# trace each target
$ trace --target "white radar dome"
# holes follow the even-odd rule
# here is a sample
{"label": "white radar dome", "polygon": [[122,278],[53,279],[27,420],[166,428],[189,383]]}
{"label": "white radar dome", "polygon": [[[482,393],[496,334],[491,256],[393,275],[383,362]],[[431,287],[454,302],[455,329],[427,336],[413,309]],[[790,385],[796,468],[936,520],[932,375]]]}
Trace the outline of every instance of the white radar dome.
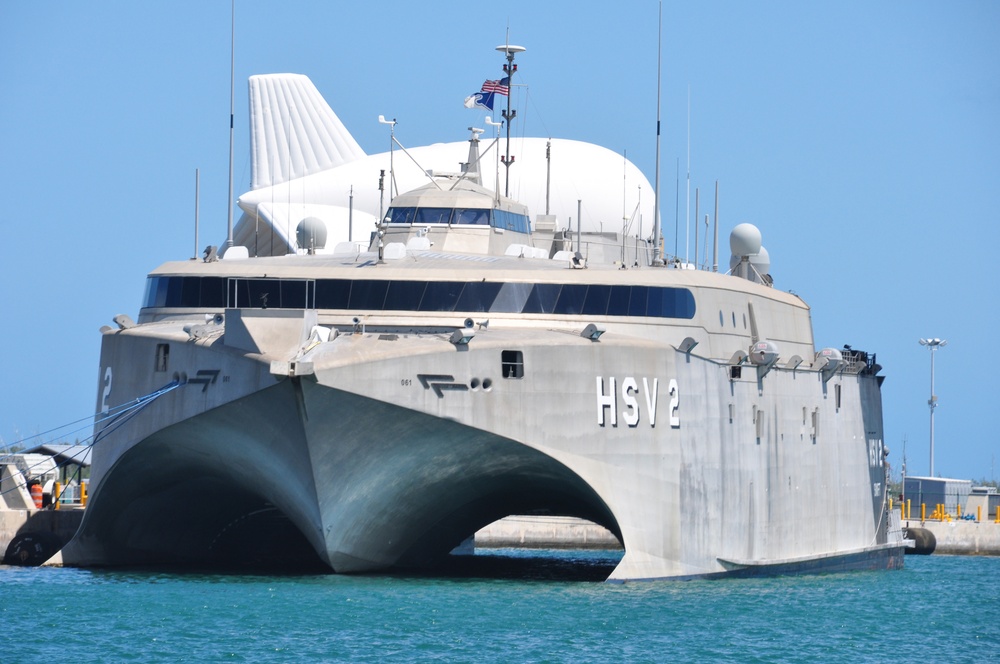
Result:
{"label": "white radar dome", "polygon": [[769,255],[765,247],[761,246],[756,254],[749,257],[749,261],[754,267],[759,274],[764,275],[769,274],[770,264]]}
{"label": "white radar dome", "polygon": [[761,234],[758,228],[752,224],[746,223],[741,223],[734,228],[730,235],[730,245],[732,254],[736,256],[748,256],[756,254],[761,250]]}
{"label": "white radar dome", "polygon": [[324,221],[316,217],[306,217],[299,222],[296,231],[296,237],[297,243],[300,248],[317,250],[325,248],[327,237],[327,228]]}

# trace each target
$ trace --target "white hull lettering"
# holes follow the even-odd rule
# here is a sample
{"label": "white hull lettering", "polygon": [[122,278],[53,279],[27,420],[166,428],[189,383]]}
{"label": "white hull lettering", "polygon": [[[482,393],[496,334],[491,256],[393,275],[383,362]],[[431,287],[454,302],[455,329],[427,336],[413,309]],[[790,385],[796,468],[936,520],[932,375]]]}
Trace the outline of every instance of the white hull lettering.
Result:
{"label": "white hull lettering", "polygon": [[[649,415],[649,420],[650,426],[655,426],[658,389],[658,378],[653,378],[652,389],[649,388],[648,378],[643,377],[643,384],[647,407],[647,412]],[[675,381],[671,381],[671,385],[676,385]]]}
{"label": "white hull lettering", "polygon": [[112,380],[112,370],[110,366],[108,366],[105,371],[104,380],[104,385],[102,393],[101,412],[103,413],[107,413],[110,407],[108,401],[111,392]]}
{"label": "white hull lettering", "polygon": [[604,394],[604,378],[599,376],[596,379],[597,407],[597,421],[599,426],[605,426],[605,408],[610,408],[611,413],[610,422],[611,426],[617,426],[616,385],[616,381],[614,377],[609,378],[610,388],[608,396]]}
{"label": "white hull lettering", "polygon": [[868,442],[869,464],[871,468],[879,468],[883,466],[884,454],[884,447],[882,439],[877,439],[869,438]]}
{"label": "white hull lettering", "polygon": [[679,402],[679,387],[676,379],[670,379],[668,387],[671,398],[670,407],[670,426],[673,428],[680,428],[680,419],[677,413]]}
{"label": "white hull lettering", "polygon": [[633,377],[626,377],[622,383],[622,399],[625,405],[626,410],[622,412],[623,418],[629,427],[634,427],[638,424],[640,417],[638,402],[633,394],[638,391],[637,383]]}
{"label": "white hull lettering", "polygon": [[[641,386],[638,380],[631,376],[622,379],[618,390],[619,382],[615,376],[605,378],[599,375],[596,379],[597,424],[601,427],[609,426],[617,428],[619,411],[624,424],[632,428],[637,427],[643,419],[644,415],[650,426],[655,426],[658,400],[659,378],[642,377]],[[680,420],[677,414],[679,402],[679,388],[676,380],[672,378],[669,382],[669,392],[671,397],[670,410],[670,425],[675,428],[680,427]],[[640,407],[645,404],[645,411]]]}

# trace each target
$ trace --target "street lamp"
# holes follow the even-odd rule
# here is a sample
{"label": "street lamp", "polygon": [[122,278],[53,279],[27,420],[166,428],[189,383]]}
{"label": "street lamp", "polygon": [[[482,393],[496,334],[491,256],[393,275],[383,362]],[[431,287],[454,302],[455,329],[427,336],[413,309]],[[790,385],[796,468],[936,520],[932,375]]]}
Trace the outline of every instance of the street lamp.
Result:
{"label": "street lamp", "polygon": [[937,404],[937,398],[934,392],[934,355],[936,350],[940,347],[947,345],[947,340],[937,338],[919,339],[920,344],[929,348],[931,352],[931,391],[928,403],[930,411],[930,476],[934,477],[934,410]]}

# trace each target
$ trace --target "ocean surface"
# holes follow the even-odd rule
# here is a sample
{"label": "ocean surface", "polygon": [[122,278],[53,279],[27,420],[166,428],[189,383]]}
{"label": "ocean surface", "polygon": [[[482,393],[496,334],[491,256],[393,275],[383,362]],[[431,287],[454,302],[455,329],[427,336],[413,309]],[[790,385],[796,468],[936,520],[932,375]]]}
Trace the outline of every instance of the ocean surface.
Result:
{"label": "ocean surface", "polygon": [[378,661],[540,662],[585,661],[644,662],[728,661],[739,662],[1000,662],[1000,557],[907,556],[905,570],[759,579],[612,584],[597,582],[614,566],[620,552],[484,551],[445,574],[414,576],[280,576],[0,567],[0,662],[295,662]]}

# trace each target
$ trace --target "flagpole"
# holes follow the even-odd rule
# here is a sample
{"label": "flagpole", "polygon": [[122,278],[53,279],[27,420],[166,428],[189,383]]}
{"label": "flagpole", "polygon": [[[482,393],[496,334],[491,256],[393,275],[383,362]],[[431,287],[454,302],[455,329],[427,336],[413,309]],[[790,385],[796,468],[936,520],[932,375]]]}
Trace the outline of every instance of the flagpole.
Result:
{"label": "flagpole", "polygon": [[526,51],[524,47],[513,45],[507,43],[496,47],[498,51],[505,53],[507,64],[503,65],[503,70],[507,75],[508,88],[507,101],[507,108],[501,112],[506,124],[506,142],[505,155],[501,156],[501,161],[505,167],[505,196],[509,198],[509,168],[514,162],[515,158],[510,152],[510,125],[516,115],[516,110],[511,110],[511,96],[510,91],[513,86],[513,76],[518,67],[513,63],[515,54]]}

